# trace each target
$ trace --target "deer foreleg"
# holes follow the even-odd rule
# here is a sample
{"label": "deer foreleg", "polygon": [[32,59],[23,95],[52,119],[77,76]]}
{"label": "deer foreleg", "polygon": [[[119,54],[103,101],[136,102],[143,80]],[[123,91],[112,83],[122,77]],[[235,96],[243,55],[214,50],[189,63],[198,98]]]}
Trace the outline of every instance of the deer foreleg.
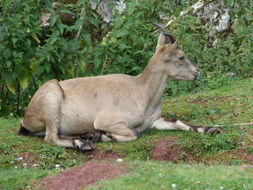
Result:
{"label": "deer foreleg", "polygon": [[201,133],[213,134],[217,134],[221,132],[220,131],[218,128],[214,127],[208,127],[198,126],[192,125],[178,119],[165,120],[164,118],[159,118],[153,123],[151,128],[156,128],[160,130],[178,130],[189,131],[193,131]]}

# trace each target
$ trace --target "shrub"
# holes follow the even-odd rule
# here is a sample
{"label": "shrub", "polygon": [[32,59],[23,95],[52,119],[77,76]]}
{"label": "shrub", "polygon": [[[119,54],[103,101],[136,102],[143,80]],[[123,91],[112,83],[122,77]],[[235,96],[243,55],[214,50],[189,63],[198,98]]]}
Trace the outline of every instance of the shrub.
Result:
{"label": "shrub", "polygon": [[[233,27],[222,35],[220,41],[214,49],[211,45],[213,41],[207,37],[208,30],[200,29],[200,21],[195,17],[189,15],[181,20],[179,13],[192,2],[188,0],[183,0],[181,4],[176,1],[157,1],[153,0],[141,1],[125,1],[127,7],[122,14],[114,12],[114,21],[106,25],[97,13],[91,9],[90,0],[72,0],[52,4],[50,0],[2,0],[0,7],[1,12],[0,19],[0,109],[1,115],[20,115],[23,111],[36,89],[47,80],[54,78],[61,80],[74,77],[98,75],[112,73],[123,73],[135,75],[143,70],[154,51],[157,38],[157,32],[153,32],[155,27],[150,23],[155,22],[162,23],[161,16],[170,17],[174,15],[180,18],[170,28],[171,32],[176,35],[180,45],[190,59],[202,70],[203,78],[199,83],[169,82],[167,95],[173,95],[183,92],[189,92],[197,87],[210,86],[214,87],[213,80],[208,86],[209,80],[206,76],[224,77],[224,73],[232,72],[241,77],[251,77],[253,72],[252,23],[251,8],[252,4],[251,0],[244,1],[244,6],[235,6],[242,3],[238,0],[226,0],[227,5],[231,10],[233,22]],[[42,27],[40,22],[41,16],[46,13],[52,14],[49,27]],[[69,20],[64,19],[63,15],[71,15]],[[173,89],[177,85],[177,90]]]}

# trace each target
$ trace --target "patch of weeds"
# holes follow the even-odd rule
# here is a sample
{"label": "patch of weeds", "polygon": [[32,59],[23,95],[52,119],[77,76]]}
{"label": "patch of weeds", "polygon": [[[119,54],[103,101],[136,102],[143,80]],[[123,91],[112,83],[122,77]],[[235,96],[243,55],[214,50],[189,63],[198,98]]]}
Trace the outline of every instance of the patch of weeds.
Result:
{"label": "patch of weeds", "polygon": [[[69,153],[68,153],[66,148],[60,147],[56,145],[49,144],[45,144],[45,146],[38,152],[40,159],[40,163],[39,163],[42,168],[46,168],[50,169],[51,168],[55,168],[56,163],[57,164],[61,166],[61,168],[65,168],[68,167],[73,166],[77,163],[77,159],[81,158],[79,157],[81,156],[77,156],[74,150],[70,150],[72,151]],[[83,154],[84,158],[86,155],[84,152]],[[75,160],[75,156],[77,157]]]}
{"label": "patch of weeds", "polygon": [[192,108],[192,112],[189,118],[186,119],[190,120],[188,119],[195,120],[199,118],[206,117],[213,117],[217,115],[218,114],[220,114],[220,109],[208,107],[204,108],[197,105],[193,105],[191,106]]}
{"label": "patch of weeds", "polygon": [[253,146],[247,148],[247,152],[250,154],[253,154]]}
{"label": "patch of weeds", "polygon": [[5,142],[0,142],[0,152],[6,154],[12,151],[12,144]]}
{"label": "patch of weeds", "polygon": [[235,159],[231,159],[230,163],[228,164],[231,165],[240,165],[242,163],[240,161]]}
{"label": "patch of weeds", "polygon": [[232,133],[230,134],[221,134],[213,136],[207,135],[191,134],[193,135],[186,135],[177,142],[182,148],[182,149],[188,153],[193,156],[198,156],[215,153],[219,151],[235,149],[239,144],[240,135],[236,133]]}
{"label": "patch of weeds", "polygon": [[4,155],[0,154],[0,167],[4,166],[5,165],[10,166],[10,164],[14,164],[16,160],[16,158],[14,156],[10,155]]}
{"label": "patch of weeds", "polygon": [[40,155],[41,158],[50,157],[54,157],[60,159],[62,159],[67,158],[67,154],[65,150],[63,150],[65,149],[58,146],[52,145],[47,145],[39,151]]}
{"label": "patch of weeds", "polygon": [[171,104],[167,103],[169,104],[163,106],[163,116],[167,118],[179,118],[183,120],[189,121],[190,120],[196,120],[200,118],[207,117],[211,119],[211,120],[216,117],[216,116],[221,114],[221,108],[217,107],[209,107],[211,106],[204,107],[204,106],[192,103],[183,103],[177,104],[175,103]]}
{"label": "patch of weeds", "polygon": [[202,78],[199,82],[201,87],[203,88],[201,89],[216,89],[224,86],[228,86],[231,85],[232,82],[236,80],[233,78],[228,77],[224,75],[218,74],[207,74],[207,77],[206,78]]}
{"label": "patch of weeds", "polygon": [[213,153],[213,152],[217,152],[221,150],[230,150],[234,149],[239,145],[239,141],[240,135],[236,133],[232,133],[230,134],[223,134],[217,135],[214,137],[208,136],[208,137],[203,139],[202,144],[204,152]]}

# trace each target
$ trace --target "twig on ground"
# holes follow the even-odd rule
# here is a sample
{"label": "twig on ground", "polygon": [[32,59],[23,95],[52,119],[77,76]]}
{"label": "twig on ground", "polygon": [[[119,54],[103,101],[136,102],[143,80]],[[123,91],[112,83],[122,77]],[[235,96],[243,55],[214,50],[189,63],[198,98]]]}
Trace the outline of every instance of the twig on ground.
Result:
{"label": "twig on ground", "polygon": [[253,122],[248,122],[250,123],[243,123],[229,124],[215,125],[213,126],[216,127],[221,127],[230,126],[228,125],[233,126],[240,126],[253,125]]}

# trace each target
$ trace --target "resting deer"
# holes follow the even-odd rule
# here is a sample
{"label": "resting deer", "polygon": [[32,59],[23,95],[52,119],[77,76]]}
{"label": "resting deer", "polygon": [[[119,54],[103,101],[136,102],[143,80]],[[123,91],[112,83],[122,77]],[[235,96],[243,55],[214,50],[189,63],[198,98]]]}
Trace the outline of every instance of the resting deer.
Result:
{"label": "resting deer", "polygon": [[177,119],[171,120],[167,120],[161,117],[161,113],[162,97],[168,78],[172,78],[180,80],[188,80],[193,81],[197,79],[200,74],[198,68],[191,63],[185,56],[184,52],[179,48],[175,37],[169,33],[160,25],[156,24],[162,31],[158,39],[155,52],[144,71],[140,74],[136,76],[132,76],[121,74],[113,74],[101,76],[77,78],[62,81],[50,80],[38,89],[28,106],[21,124],[21,128],[18,134],[36,134],[45,130],[45,141],[54,143],[64,147],[72,147],[81,150],[87,150],[92,148],[89,142],[79,138],[73,139],[68,137],[92,132],[101,131],[100,141],[132,141],[138,138],[139,133],[151,128],[156,128],[162,130],[177,130],[192,131],[212,134],[219,133],[218,129],[214,127],[209,127],[193,126]]}

